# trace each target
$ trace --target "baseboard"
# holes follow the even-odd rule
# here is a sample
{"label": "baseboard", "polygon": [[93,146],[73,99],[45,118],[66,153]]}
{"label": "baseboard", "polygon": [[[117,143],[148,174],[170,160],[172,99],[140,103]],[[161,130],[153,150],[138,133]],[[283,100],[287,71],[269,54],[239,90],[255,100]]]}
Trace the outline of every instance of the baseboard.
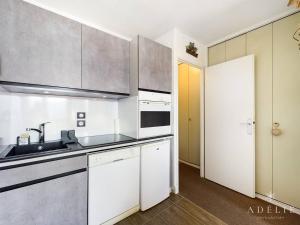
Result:
{"label": "baseboard", "polygon": [[200,166],[194,164],[181,160],[179,160],[179,162],[190,166],[196,168],[200,170]]}
{"label": "baseboard", "polygon": [[170,189],[170,193],[178,194],[179,193],[179,189],[178,186],[172,186]]}
{"label": "baseboard", "polygon": [[290,211],[296,214],[300,215],[300,209],[287,204],[281,202],[266,196],[259,194],[256,193],[256,197],[260,199],[270,203],[277,206],[281,207]]}
{"label": "baseboard", "polygon": [[103,225],[112,225],[117,223],[133,214],[139,211],[140,210],[140,206],[138,205],[120,215],[116,217],[115,217],[108,221],[102,224]]}

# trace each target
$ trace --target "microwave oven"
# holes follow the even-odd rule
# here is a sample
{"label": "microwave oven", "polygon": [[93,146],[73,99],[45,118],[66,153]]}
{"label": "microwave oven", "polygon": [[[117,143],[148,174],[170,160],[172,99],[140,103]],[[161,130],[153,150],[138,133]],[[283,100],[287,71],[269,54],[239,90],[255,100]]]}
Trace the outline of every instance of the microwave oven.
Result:
{"label": "microwave oven", "polygon": [[171,134],[171,113],[172,109],[171,100],[171,96],[170,94],[150,92],[140,91],[139,94],[139,138],[143,138],[159,136]]}

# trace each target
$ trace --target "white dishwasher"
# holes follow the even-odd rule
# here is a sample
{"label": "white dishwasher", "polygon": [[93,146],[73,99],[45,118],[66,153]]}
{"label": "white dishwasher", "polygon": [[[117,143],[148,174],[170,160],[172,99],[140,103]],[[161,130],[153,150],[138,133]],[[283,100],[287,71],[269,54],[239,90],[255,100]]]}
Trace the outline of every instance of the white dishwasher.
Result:
{"label": "white dishwasher", "polygon": [[163,141],[147,144],[142,146],[141,149],[141,209],[142,211],[146,210],[159,203],[170,196],[170,140],[165,140],[167,141]]}
{"label": "white dishwasher", "polygon": [[134,213],[139,210],[139,198],[140,176],[140,147],[132,147],[130,148],[122,149],[106,152],[90,154],[88,159],[89,169],[88,168],[89,176],[88,213],[88,225],[113,224]]}

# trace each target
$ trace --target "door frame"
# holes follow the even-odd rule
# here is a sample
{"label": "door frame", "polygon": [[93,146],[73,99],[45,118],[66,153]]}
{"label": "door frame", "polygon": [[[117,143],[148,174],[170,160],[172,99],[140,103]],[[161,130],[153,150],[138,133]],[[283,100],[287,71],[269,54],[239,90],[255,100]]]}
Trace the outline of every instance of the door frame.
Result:
{"label": "door frame", "polygon": [[[177,72],[176,70],[177,78],[177,83],[176,87],[177,97],[177,111],[176,116],[177,120],[179,120],[179,116],[178,112],[179,110],[179,106],[178,102],[179,96],[178,86],[179,82],[179,73],[178,68],[179,64],[183,64],[181,63],[187,64],[193,67],[200,69],[200,120],[200,169],[200,177],[204,177],[205,171],[205,159],[204,161],[205,147],[204,141],[205,133],[204,127],[205,120],[204,113],[205,101],[204,103],[205,85],[205,71],[204,67],[199,66],[185,60],[178,58],[177,61]],[[179,162],[179,145],[178,147],[178,164]],[[177,133],[179,133],[179,125],[177,129]],[[179,138],[178,141],[179,143]]]}

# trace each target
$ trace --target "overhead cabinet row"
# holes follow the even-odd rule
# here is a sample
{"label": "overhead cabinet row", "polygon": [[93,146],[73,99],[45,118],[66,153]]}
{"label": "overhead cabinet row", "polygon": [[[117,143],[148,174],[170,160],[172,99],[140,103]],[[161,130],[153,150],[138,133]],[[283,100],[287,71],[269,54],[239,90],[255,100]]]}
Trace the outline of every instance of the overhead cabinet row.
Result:
{"label": "overhead cabinet row", "polygon": [[[0,33],[0,81],[71,88],[108,92],[130,94],[130,42],[126,40],[113,36],[99,30],[92,28],[19,0],[5,0],[0,2]],[[141,85],[145,88],[145,80],[151,81],[146,88],[155,90],[166,91],[166,88],[156,85],[161,82],[152,79],[159,78],[161,73],[163,78],[165,70],[171,62],[171,49],[165,47],[150,40],[143,38],[140,46],[141,58],[139,62]],[[172,74],[167,74],[170,78]]]}

